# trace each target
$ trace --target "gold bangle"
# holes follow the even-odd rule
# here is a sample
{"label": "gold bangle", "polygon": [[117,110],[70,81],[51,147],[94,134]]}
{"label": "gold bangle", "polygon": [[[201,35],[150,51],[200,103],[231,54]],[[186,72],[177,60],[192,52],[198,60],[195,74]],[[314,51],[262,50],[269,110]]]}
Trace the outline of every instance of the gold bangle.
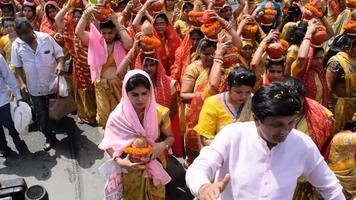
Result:
{"label": "gold bangle", "polygon": [[214,58],[214,62],[216,62],[222,64],[224,63],[222,59]]}

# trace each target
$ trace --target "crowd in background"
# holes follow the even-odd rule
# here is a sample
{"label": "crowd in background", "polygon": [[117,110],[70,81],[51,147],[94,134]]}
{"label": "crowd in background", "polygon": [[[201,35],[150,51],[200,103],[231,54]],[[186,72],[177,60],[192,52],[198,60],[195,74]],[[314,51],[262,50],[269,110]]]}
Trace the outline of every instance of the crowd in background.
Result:
{"label": "crowd in background", "polygon": [[[356,198],[356,0],[239,0],[233,4],[225,0],[116,0],[92,0],[60,0],[56,1],[34,0],[1,0],[0,5],[1,12],[0,47],[0,124],[8,129],[16,147],[20,151],[26,145],[15,129],[11,119],[9,103],[10,99],[27,102],[33,108],[34,120],[46,138],[44,150],[48,151],[59,142],[52,129],[48,112],[49,100],[57,96],[50,86],[58,76],[64,76],[68,86],[69,95],[75,99],[78,122],[100,127],[99,132],[104,135],[99,147],[109,153],[121,167],[136,170],[124,176],[126,187],[150,191],[138,194],[124,187],[124,199],[147,199],[151,195],[156,199],[165,199],[164,186],[169,180],[164,171],[168,161],[168,154],[181,159],[183,167],[188,168],[200,154],[201,149],[212,144],[218,133],[231,123],[256,121],[256,114],[253,110],[253,97],[256,92],[271,85],[280,83],[294,91],[301,103],[301,109],[293,124],[293,128],[309,135],[323,157],[342,185],[346,199]],[[300,176],[292,199],[321,199],[319,191]],[[141,176],[145,169],[137,169],[138,164],[125,155],[149,155],[151,159],[161,162],[144,161],[156,179],[148,179]],[[5,157],[8,149],[3,128],[0,128],[0,154]]]}

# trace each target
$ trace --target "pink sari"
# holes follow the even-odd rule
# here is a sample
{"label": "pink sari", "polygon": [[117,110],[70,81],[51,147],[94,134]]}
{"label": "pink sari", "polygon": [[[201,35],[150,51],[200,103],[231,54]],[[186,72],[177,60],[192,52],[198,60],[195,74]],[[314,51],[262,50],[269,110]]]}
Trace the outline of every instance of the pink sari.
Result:
{"label": "pink sari", "polygon": [[[123,153],[123,149],[128,146],[131,145],[134,140],[142,136],[145,137],[150,144],[154,144],[158,136],[157,105],[155,98],[153,85],[147,73],[141,70],[130,70],[125,76],[122,89],[122,98],[119,104],[110,115],[106,127],[104,137],[98,147],[103,150],[112,149],[114,150],[114,156],[119,156]],[[144,116],[142,125],[128,97],[126,89],[126,84],[131,77],[137,74],[141,74],[147,77],[150,81],[151,88],[150,91],[150,100],[146,103]],[[147,177],[152,177],[154,185],[166,185],[171,179],[159,161],[155,159],[150,161],[146,166],[146,169],[144,175]]]}

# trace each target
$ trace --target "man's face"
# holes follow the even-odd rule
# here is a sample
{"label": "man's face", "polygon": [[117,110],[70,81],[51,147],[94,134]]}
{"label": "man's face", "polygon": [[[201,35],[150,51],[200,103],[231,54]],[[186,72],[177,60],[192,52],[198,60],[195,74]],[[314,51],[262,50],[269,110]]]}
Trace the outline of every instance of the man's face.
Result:
{"label": "man's face", "polygon": [[288,135],[295,126],[298,115],[297,114],[290,116],[266,117],[262,123],[259,119],[258,120],[255,116],[255,121],[257,128],[258,132],[263,139],[268,143],[275,145],[282,142],[286,139]]}
{"label": "man's face", "polygon": [[17,35],[20,39],[29,44],[33,42],[35,39],[35,35],[34,35],[32,27],[28,27],[24,26],[20,28],[21,29],[16,30]]}

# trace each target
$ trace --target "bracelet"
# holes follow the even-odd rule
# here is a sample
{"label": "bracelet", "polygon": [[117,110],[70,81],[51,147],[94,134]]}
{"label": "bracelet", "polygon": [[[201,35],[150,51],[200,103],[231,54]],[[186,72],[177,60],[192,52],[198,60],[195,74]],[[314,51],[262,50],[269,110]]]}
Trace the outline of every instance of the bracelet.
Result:
{"label": "bracelet", "polygon": [[228,31],[232,29],[233,26],[229,23],[225,26],[224,24],[225,30],[227,30]]}
{"label": "bracelet", "polygon": [[117,28],[118,32],[124,31],[127,31],[125,27],[121,25]]}
{"label": "bracelet", "polygon": [[304,40],[309,40],[310,42],[311,38],[309,37],[305,37]]}
{"label": "bracelet", "polygon": [[215,55],[214,58],[215,59],[223,60],[223,56],[219,55]]}
{"label": "bracelet", "polygon": [[224,63],[222,59],[214,58],[214,62],[216,62],[222,64]]}

